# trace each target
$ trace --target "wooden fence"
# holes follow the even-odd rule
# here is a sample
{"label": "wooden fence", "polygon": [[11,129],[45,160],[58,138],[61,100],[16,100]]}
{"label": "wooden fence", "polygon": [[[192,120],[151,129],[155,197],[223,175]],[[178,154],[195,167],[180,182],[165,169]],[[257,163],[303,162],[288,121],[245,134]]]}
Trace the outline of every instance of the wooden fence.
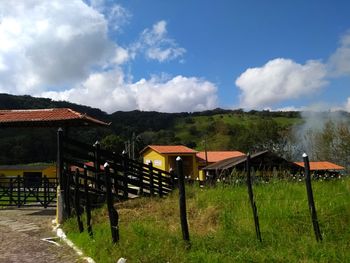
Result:
{"label": "wooden fence", "polygon": [[91,215],[91,209],[107,202],[110,218],[113,242],[117,242],[119,235],[115,233],[118,229],[118,214],[113,205],[114,202],[142,196],[157,196],[161,197],[170,193],[175,187],[177,180],[174,174],[153,167],[152,163],[146,164],[130,159],[125,155],[117,154],[101,149],[98,142],[93,145],[89,145],[67,137],[59,129],[58,134],[58,154],[57,165],[60,184],[60,195],[62,200],[64,217],[69,217],[76,214],[80,232],[84,229],[81,220],[82,210],[86,213],[88,231],[92,236]]}
{"label": "wooden fence", "polygon": [[42,206],[46,208],[50,206],[55,206],[56,198],[57,186],[57,182],[56,178],[48,178],[44,176],[33,181],[33,179],[20,176],[14,177],[0,177],[0,206],[4,207],[9,207],[14,206],[18,207],[27,206]]}

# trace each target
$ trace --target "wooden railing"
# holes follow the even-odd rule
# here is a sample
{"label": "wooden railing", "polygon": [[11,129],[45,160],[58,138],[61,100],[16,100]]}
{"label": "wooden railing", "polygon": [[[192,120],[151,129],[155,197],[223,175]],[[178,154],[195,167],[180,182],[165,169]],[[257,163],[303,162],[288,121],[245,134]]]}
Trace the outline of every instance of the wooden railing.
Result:
{"label": "wooden railing", "polygon": [[[69,217],[74,213],[77,217],[79,228],[83,232],[83,225],[80,218],[83,209],[86,213],[88,231],[92,236],[91,215],[91,209],[107,202],[110,217],[112,233],[117,230],[118,214],[113,205],[116,202],[138,197],[139,196],[156,196],[161,197],[170,193],[175,187],[177,180],[174,174],[164,171],[153,166],[152,163],[146,164],[130,159],[125,155],[113,153],[107,150],[101,149],[98,142],[93,145],[89,145],[67,137],[59,129],[58,134],[58,155],[57,166],[60,184],[61,195],[63,206],[64,217]],[[112,234],[114,243],[118,238],[118,234]]]}
{"label": "wooden railing", "polygon": [[0,206],[4,207],[17,206],[15,207],[30,206],[42,206],[46,208],[50,206],[55,206],[56,198],[57,186],[57,182],[56,178],[48,178],[44,176],[35,180],[30,179],[20,176],[14,177],[0,177]]}

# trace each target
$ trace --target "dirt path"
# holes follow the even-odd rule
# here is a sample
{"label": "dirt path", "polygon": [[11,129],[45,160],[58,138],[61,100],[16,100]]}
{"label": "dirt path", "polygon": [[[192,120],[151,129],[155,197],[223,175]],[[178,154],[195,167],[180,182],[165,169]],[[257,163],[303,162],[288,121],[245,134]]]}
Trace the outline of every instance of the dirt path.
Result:
{"label": "dirt path", "polygon": [[80,260],[73,250],[57,240],[59,245],[44,240],[42,239],[53,237],[56,235],[52,230],[52,221],[55,217],[55,210],[51,208],[50,209],[36,208],[22,208],[20,209],[10,209],[0,210],[0,263],[10,263],[19,262],[23,263],[32,262],[38,263],[51,262],[49,263],[58,262],[62,263],[85,262]]}

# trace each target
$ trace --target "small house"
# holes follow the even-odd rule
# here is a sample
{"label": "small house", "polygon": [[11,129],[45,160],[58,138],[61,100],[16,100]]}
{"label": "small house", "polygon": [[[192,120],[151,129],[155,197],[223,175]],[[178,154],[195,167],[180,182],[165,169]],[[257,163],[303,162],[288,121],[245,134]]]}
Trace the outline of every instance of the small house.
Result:
{"label": "small house", "polygon": [[176,170],[176,159],[179,155],[183,161],[183,165],[184,175],[190,178],[194,179],[198,178],[198,167],[197,163],[196,158],[197,151],[194,150],[182,145],[168,145],[170,146],[162,145],[147,145],[140,153],[143,158],[143,162],[148,165],[151,161],[154,167],[167,171]]}

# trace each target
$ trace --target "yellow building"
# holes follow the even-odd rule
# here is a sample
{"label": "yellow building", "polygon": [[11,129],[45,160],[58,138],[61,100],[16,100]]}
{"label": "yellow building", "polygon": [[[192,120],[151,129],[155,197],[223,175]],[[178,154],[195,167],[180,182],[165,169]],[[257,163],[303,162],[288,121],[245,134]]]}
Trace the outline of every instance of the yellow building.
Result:
{"label": "yellow building", "polygon": [[41,177],[45,176],[49,178],[56,178],[56,166],[54,165],[1,165],[0,168],[0,177],[14,177],[18,176],[18,175],[22,177],[33,178]]}
{"label": "yellow building", "polygon": [[140,153],[143,158],[143,162],[146,164],[152,162],[153,166],[160,169],[167,171],[174,170],[176,169],[176,159],[179,155],[183,161],[183,165],[184,175],[189,177],[193,179],[198,179],[198,167],[196,159],[196,153],[198,152],[185,146],[179,145],[170,146],[160,145],[149,145],[143,149]]}

